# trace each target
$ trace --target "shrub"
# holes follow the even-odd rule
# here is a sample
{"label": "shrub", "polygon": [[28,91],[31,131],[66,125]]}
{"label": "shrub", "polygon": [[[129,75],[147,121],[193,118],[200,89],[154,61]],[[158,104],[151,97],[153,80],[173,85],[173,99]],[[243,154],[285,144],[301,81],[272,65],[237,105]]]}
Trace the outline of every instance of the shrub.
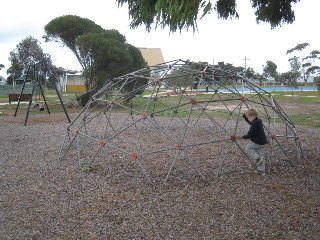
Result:
{"label": "shrub", "polygon": [[316,86],[318,91],[320,91],[320,76],[318,76],[314,78],[314,82]]}

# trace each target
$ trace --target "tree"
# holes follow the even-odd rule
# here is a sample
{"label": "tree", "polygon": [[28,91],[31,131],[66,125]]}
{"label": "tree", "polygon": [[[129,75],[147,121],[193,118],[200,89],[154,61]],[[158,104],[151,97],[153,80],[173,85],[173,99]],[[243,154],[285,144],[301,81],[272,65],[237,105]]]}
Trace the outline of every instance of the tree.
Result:
{"label": "tree", "polygon": [[264,77],[263,75],[257,72],[255,72],[253,68],[249,67],[248,68],[244,70],[244,76],[248,78],[249,79],[257,80],[259,81],[259,85],[261,86],[263,85]]}
{"label": "tree", "polygon": [[44,28],[46,35],[43,36],[46,42],[57,42],[62,44],[62,45],[67,47],[73,52],[82,68],[87,68],[87,61],[81,57],[79,50],[76,43],[77,38],[85,34],[92,33],[97,33],[102,32],[103,28],[92,21],[86,18],[82,18],[78,16],[72,15],[66,15],[64,16],[58,17],[49,22]]}
{"label": "tree", "polygon": [[277,70],[277,65],[273,62],[270,60],[266,62],[266,64],[263,69],[263,76],[264,76],[266,80],[270,79],[270,77],[276,80],[278,75]]}
{"label": "tree", "polygon": [[[92,84],[88,89],[101,88],[106,80],[121,76],[122,75],[137,70],[146,66],[146,64],[139,50],[133,46],[125,42],[125,37],[115,30],[104,30],[100,33],[89,33],[79,37],[76,43],[82,59],[87,59],[87,66],[84,70],[84,74],[87,79],[93,79]],[[110,38],[111,34],[114,37]]]}
{"label": "tree", "polygon": [[311,51],[310,55],[305,58],[309,60],[310,60],[310,64],[306,71],[307,76],[313,74],[317,76],[320,74],[320,68],[319,64],[320,56],[320,51],[316,50],[312,50],[314,51]]}
{"label": "tree", "polygon": [[249,78],[250,79],[254,78],[255,77],[255,73],[253,69],[254,68],[249,67],[248,68],[244,70],[244,73],[245,77]]}
{"label": "tree", "polygon": [[[159,25],[162,29],[167,26],[170,28],[170,32],[175,32],[179,30],[192,28],[195,32],[197,29],[197,23],[199,19],[201,20],[206,14],[211,14],[212,10],[216,11],[218,15],[218,18],[224,19],[233,18],[239,18],[239,14],[236,10],[236,0],[217,0],[213,7],[212,1],[200,0],[191,0],[187,1],[175,0],[154,0],[150,1],[134,0],[116,0],[119,7],[126,3],[128,4],[129,15],[132,20],[130,24],[130,28],[136,28],[144,24],[148,32],[152,29],[152,25],[155,24],[156,29]],[[256,16],[256,23],[265,22],[270,23],[272,29],[285,23],[293,23],[295,19],[294,12],[291,5],[300,1],[301,0],[251,0],[252,7]]]}
{"label": "tree", "polygon": [[66,15],[68,16],[59,17],[53,20],[45,26],[46,36],[44,36],[46,41],[53,41],[60,42],[69,48],[74,53],[83,69],[84,75],[86,79],[87,92],[93,93],[95,89],[101,88],[106,81],[111,79],[128,73],[137,70],[146,66],[146,64],[139,49],[127,43],[125,36],[121,34],[115,29],[110,30],[106,30],[97,25],[91,20],[71,15]]}
{"label": "tree", "polygon": [[7,74],[12,75],[12,83],[15,77],[21,76],[26,74],[29,69],[28,77],[33,77],[35,73],[33,68],[30,67],[39,63],[46,63],[39,66],[44,75],[45,76],[48,71],[48,66],[52,68],[52,63],[50,55],[43,52],[40,41],[36,39],[30,36],[24,39],[17,45],[15,49],[10,52],[9,62],[11,60],[11,67],[7,70]]}
{"label": "tree", "polygon": [[314,79],[314,82],[316,86],[318,91],[320,91],[320,76],[316,76]]}
{"label": "tree", "polygon": [[298,71],[290,71],[283,73],[279,74],[279,76],[278,78],[280,83],[286,84],[289,87],[293,89],[298,87],[297,80],[299,78],[300,74]]}
{"label": "tree", "polygon": [[[199,83],[199,79],[198,76],[197,76],[190,74],[181,75],[181,71],[183,72],[185,67],[183,63],[181,66],[176,68],[177,69],[172,69],[168,72],[167,77],[170,78],[170,84],[174,85],[175,86],[180,90],[184,90],[187,88],[195,89],[197,88]],[[197,69],[197,64],[193,64],[195,65],[190,65],[189,67],[191,70],[196,69]],[[188,59],[186,63],[186,65],[190,63]]]}
{"label": "tree", "polygon": [[308,43],[300,43],[302,44],[298,44],[293,48],[287,50],[287,55],[289,54],[290,55],[295,54],[293,57],[289,58],[289,62],[293,71],[299,71],[304,80],[305,84],[307,84],[307,81],[310,75],[313,74],[317,75],[319,72],[320,68],[318,64],[320,59],[320,53],[318,50],[314,50],[309,53],[309,55],[306,54],[306,50],[311,45]]}

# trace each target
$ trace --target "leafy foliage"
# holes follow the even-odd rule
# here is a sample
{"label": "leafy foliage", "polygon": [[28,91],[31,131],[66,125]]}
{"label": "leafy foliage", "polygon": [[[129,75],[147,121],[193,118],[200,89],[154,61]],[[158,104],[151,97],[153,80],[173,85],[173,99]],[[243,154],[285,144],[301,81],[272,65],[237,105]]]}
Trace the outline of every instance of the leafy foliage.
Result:
{"label": "leafy foliage", "polygon": [[320,91],[320,76],[318,76],[314,78],[314,82],[316,86],[318,91]]}
{"label": "leafy foliage", "polygon": [[269,61],[266,62],[266,66],[264,66],[263,73],[264,77],[267,79],[269,79],[271,77],[275,79],[276,79],[278,75],[277,70],[277,65],[273,62],[269,60]]}
{"label": "leafy foliage", "polygon": [[83,69],[83,73],[87,80],[86,84],[88,92],[102,87],[108,79],[111,79],[136,70],[145,67],[146,63],[143,58],[139,50],[126,42],[126,38],[115,29],[105,30],[91,20],[72,15],[59,17],[53,20],[44,27],[47,35],[43,37],[48,41],[55,41],[63,43],[66,46],[74,53]]}
{"label": "leafy foliage", "polygon": [[281,73],[278,78],[280,82],[281,83],[285,84],[289,87],[293,89],[298,87],[297,80],[299,78],[300,74],[298,71],[287,71],[289,72]]}
{"label": "leafy foliage", "polygon": [[7,74],[12,75],[18,77],[23,75],[34,76],[35,72],[32,66],[37,63],[41,63],[40,68],[44,76],[46,76],[48,72],[48,69],[53,67],[50,55],[43,52],[41,47],[41,43],[36,39],[31,36],[24,39],[17,45],[15,49],[10,52],[9,62],[11,60],[11,67],[7,70]]}
{"label": "leafy foliage", "polygon": [[252,7],[255,8],[256,22],[261,22],[259,21],[270,23],[272,29],[273,28],[274,28],[281,25],[285,23],[293,23],[295,19],[294,11],[292,10],[291,5],[292,3],[296,3],[300,1],[301,0],[251,0],[252,4]]}
{"label": "leafy foliage", "polygon": [[301,52],[305,51],[308,46],[309,48],[310,44],[308,43],[300,43],[302,44],[298,44],[293,48],[287,50],[287,54],[295,55],[293,57],[289,58],[289,62],[291,66],[292,71],[298,71],[303,77],[306,84],[308,79],[311,74],[318,75],[320,71],[320,66],[318,65],[320,58],[320,51],[316,50],[311,51],[309,55]]}
{"label": "leafy foliage", "polygon": [[[197,29],[197,22],[206,15],[211,13],[213,10],[217,12],[219,18],[223,19],[234,18],[239,18],[239,15],[236,10],[236,0],[217,0],[215,6],[212,5],[211,1],[201,0],[148,0],[116,0],[119,6],[123,6],[126,2],[128,4],[129,14],[131,19],[130,28],[136,28],[141,25],[145,25],[147,31],[151,30],[154,23],[156,29],[159,25],[162,29],[167,26],[170,28],[170,32],[175,32],[179,30],[192,28],[195,32]],[[300,1],[301,0],[251,0],[252,6],[255,9],[256,21],[270,23],[272,29],[285,23],[292,23],[295,19],[294,12],[291,5]]]}
{"label": "leafy foliage", "polygon": [[80,56],[78,51],[76,42],[77,38],[87,33],[98,32],[102,31],[103,29],[92,21],[88,19],[79,17],[74,15],[67,15],[58,17],[49,22],[44,28],[46,33],[43,37],[47,43],[51,41],[62,43],[63,45],[68,47],[75,55],[83,69],[86,68],[86,61],[81,61],[83,60]]}
{"label": "leafy foliage", "polygon": [[311,46],[310,45],[309,43],[300,43],[302,44],[297,44],[295,47],[288,50],[287,50],[286,54],[289,54],[296,51],[300,51],[304,50],[307,46]]}

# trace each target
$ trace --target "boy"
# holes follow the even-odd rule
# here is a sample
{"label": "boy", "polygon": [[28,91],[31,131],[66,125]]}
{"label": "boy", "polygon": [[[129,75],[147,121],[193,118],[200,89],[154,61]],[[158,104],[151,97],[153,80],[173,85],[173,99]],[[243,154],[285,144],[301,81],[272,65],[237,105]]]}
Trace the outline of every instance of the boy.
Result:
{"label": "boy", "polygon": [[262,120],[258,118],[258,113],[256,109],[251,108],[246,111],[247,112],[243,114],[243,118],[251,125],[247,134],[241,137],[244,139],[249,139],[253,142],[249,144],[248,144],[246,148],[246,149],[248,153],[256,163],[257,164],[257,168],[258,174],[264,176],[265,174],[265,166],[264,153],[266,144],[268,143],[267,138],[265,134],[262,122]]}

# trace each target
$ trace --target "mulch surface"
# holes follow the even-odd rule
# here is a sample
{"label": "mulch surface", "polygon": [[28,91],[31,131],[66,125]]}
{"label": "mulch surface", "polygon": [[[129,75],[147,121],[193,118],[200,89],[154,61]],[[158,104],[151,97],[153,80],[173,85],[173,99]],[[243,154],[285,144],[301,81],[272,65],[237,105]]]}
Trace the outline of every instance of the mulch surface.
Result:
{"label": "mulch surface", "polygon": [[[15,117],[8,113],[0,117],[0,154],[0,207],[1,211],[0,224],[0,239],[320,239],[320,128],[298,127],[304,156],[300,159],[292,159],[294,167],[287,161],[274,162],[271,166],[267,166],[269,171],[266,176],[259,176],[245,162],[232,159],[233,163],[227,163],[217,178],[213,169],[205,170],[206,180],[202,179],[199,175],[176,170],[168,182],[159,177],[151,185],[142,175],[111,177],[103,164],[96,164],[94,170],[89,172],[81,171],[76,161],[70,157],[59,161],[59,150],[69,123],[63,113],[43,114],[30,114],[28,124],[24,126],[25,115],[21,114]],[[200,156],[204,159],[210,159],[211,151],[201,151]],[[161,168],[158,162],[154,161],[154,169]]]}

